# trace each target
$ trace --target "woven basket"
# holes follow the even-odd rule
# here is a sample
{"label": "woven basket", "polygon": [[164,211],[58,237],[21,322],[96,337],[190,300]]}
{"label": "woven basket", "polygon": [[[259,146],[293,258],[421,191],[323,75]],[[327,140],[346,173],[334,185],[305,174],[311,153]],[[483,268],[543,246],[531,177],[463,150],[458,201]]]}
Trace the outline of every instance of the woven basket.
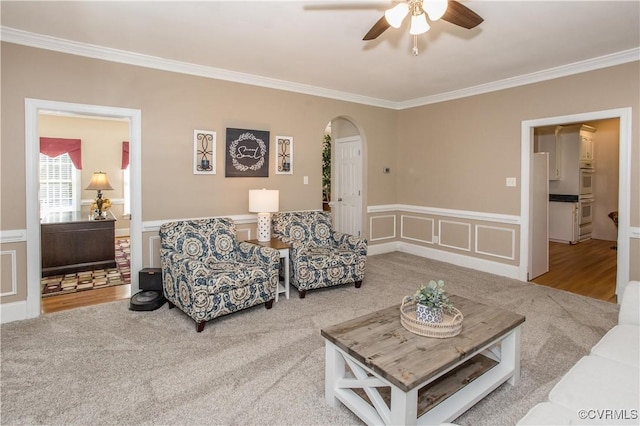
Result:
{"label": "woven basket", "polygon": [[452,307],[452,313],[444,312],[442,323],[426,323],[416,320],[416,302],[408,296],[403,299],[400,311],[400,318],[402,326],[412,333],[427,337],[440,338],[446,338],[453,337],[459,334],[462,330],[463,314],[457,309]]}

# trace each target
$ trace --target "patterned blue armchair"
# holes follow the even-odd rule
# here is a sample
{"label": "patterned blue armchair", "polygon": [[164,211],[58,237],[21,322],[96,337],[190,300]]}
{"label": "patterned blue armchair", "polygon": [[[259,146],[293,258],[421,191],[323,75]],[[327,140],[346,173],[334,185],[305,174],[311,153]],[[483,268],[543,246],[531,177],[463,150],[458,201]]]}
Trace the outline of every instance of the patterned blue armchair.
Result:
{"label": "patterned blue armchair", "polygon": [[304,298],[307,290],[344,284],[355,283],[356,288],[360,287],[364,276],[367,250],[367,239],[333,231],[331,218],[328,213],[320,211],[305,211],[303,212],[279,212],[273,214],[273,236],[291,244],[290,257],[290,283],[298,289],[300,298]]}
{"label": "patterned blue armchair", "polygon": [[272,307],[278,285],[279,254],[277,250],[236,240],[235,223],[230,218],[213,218],[201,220],[188,220],[165,223],[160,227],[161,249],[161,262],[163,278],[163,293],[169,303],[169,308],[178,307],[196,321],[196,329],[199,333],[204,329],[205,323],[214,318],[241,310],[262,303],[268,310]]}

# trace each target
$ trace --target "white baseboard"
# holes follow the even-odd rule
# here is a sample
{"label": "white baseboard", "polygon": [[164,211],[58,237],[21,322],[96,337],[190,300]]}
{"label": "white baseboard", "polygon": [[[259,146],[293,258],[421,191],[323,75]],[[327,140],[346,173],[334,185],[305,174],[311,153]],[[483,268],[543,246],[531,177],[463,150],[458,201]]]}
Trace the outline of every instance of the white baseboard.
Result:
{"label": "white baseboard", "polygon": [[17,302],[0,304],[0,323],[7,323],[15,321],[23,320],[28,318],[27,311],[27,305],[26,301],[21,301]]}
{"label": "white baseboard", "polygon": [[409,243],[397,241],[383,244],[371,245],[368,248],[368,255],[374,255],[398,251],[448,263],[458,266],[471,268],[479,271],[491,273],[502,276],[515,279],[519,279],[519,267],[492,261],[430,248]]}

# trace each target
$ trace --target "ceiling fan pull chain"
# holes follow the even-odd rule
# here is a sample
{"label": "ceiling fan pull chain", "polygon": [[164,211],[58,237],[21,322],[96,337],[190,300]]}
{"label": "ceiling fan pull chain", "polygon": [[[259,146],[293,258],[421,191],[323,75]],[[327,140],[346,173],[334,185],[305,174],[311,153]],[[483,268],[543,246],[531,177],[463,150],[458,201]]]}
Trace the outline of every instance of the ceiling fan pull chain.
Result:
{"label": "ceiling fan pull chain", "polygon": [[413,38],[413,47],[412,52],[414,56],[418,56],[417,36],[418,35],[414,35]]}

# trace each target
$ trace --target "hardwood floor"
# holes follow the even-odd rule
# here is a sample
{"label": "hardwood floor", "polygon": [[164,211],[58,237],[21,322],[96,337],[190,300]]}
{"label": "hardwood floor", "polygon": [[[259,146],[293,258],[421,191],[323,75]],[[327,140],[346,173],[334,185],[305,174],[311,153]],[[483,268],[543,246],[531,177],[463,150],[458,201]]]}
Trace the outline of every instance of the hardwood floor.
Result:
{"label": "hardwood floor", "polygon": [[549,272],[532,280],[533,283],[539,284],[602,300],[615,303],[617,299],[615,294],[617,267],[617,251],[610,248],[616,244],[612,241],[596,240],[592,239],[574,245],[551,242],[549,244]]}
{"label": "hardwood floor", "polygon": [[66,310],[86,306],[110,302],[118,300],[127,299],[131,298],[131,284],[122,285],[97,289],[89,290],[42,298],[41,307],[41,313],[44,314]]}

